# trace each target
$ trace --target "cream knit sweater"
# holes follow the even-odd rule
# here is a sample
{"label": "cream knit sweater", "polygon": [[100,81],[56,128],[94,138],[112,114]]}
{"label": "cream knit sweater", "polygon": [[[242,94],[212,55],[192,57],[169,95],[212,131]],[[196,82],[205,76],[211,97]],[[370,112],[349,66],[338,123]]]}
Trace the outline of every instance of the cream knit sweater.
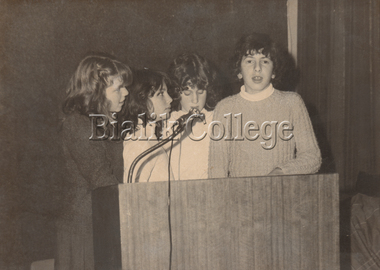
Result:
{"label": "cream knit sweater", "polygon": [[[286,174],[308,174],[315,173],[319,170],[321,163],[321,155],[307,110],[301,97],[297,93],[280,91],[273,89],[267,91],[267,96],[263,95],[256,102],[248,99],[243,86],[242,93],[226,98],[219,103],[214,111],[214,121],[219,121],[224,125],[225,131],[224,137],[219,141],[211,140],[209,158],[209,178],[252,176],[261,176],[269,174],[274,168],[279,167]],[[225,140],[226,135],[233,139],[238,135],[238,140]],[[232,118],[232,130],[226,122],[231,123]],[[231,116],[223,116],[231,112]],[[228,135],[231,129],[232,136]],[[239,113],[243,115],[234,117]],[[246,125],[250,121],[254,121],[256,125],[251,122]],[[289,131],[289,126],[294,128]]]}
{"label": "cream knit sweater", "polygon": [[[168,171],[168,157],[164,149],[161,147],[149,154],[137,163],[132,180],[134,182],[144,182],[167,181],[169,176]],[[155,123],[151,124],[147,124],[144,131],[142,131],[143,127],[134,134],[138,137],[134,140],[130,139],[123,142],[124,177],[123,182],[127,183],[130,167],[134,160],[138,156],[146,150],[158,143],[158,141],[154,133],[155,127]],[[150,138],[147,140],[137,139],[145,132],[145,137]],[[142,127],[142,122],[139,118],[139,126]],[[171,174],[170,179],[174,180],[172,172]]]}
{"label": "cream knit sweater", "polygon": [[[171,155],[171,165],[175,179],[178,180],[201,179],[208,179],[208,165],[209,147],[210,139],[207,135],[209,125],[213,118],[213,112],[204,110],[200,111],[205,115],[205,122],[195,121],[191,131],[184,131],[175,138]],[[173,122],[185,113],[182,111],[176,111],[171,113],[171,118],[168,120]],[[170,152],[170,142],[164,146],[168,156]],[[189,137],[189,132],[192,132],[193,137]],[[205,134],[204,138],[201,136]]]}

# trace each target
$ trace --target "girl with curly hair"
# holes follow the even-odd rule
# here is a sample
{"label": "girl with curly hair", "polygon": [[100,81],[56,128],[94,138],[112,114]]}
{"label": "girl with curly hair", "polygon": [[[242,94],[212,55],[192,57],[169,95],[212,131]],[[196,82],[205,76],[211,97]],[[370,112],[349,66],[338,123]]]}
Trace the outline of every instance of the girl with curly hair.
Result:
{"label": "girl with curly hair", "polygon": [[175,86],[171,92],[173,98],[171,118],[169,119],[169,123],[177,119],[192,110],[196,109],[206,117],[203,122],[198,118],[194,118],[189,127],[180,134],[179,139],[175,141],[172,150],[172,167],[174,176],[177,180],[200,179],[208,179],[208,153],[210,138],[206,136],[208,127],[212,120],[213,116],[213,109],[219,100],[218,73],[208,60],[201,56],[195,53],[183,53],[173,60],[169,68],[168,72]]}
{"label": "girl with curly hair", "polygon": [[[158,143],[159,136],[157,131],[161,128],[161,122],[167,118],[170,112],[172,99],[168,93],[168,88],[171,84],[170,79],[165,73],[148,69],[137,70],[133,74],[133,83],[130,88],[131,92],[128,98],[128,105],[122,113],[124,120],[122,126],[123,131],[124,147],[123,157],[124,159],[124,182],[127,183],[129,176],[129,170],[135,158],[146,150]],[[141,182],[164,181],[168,179],[168,156],[162,147],[156,150],[145,157],[137,164],[133,175],[132,182]]]}

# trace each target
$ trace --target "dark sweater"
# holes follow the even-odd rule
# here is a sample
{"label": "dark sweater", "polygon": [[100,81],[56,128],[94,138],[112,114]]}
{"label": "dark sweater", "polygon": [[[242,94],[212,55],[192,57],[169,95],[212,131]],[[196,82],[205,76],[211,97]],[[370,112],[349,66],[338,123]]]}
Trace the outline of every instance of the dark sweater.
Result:
{"label": "dark sweater", "polygon": [[101,141],[97,141],[89,140],[92,131],[90,118],[77,114],[72,114],[65,119],[63,123],[62,137],[63,145],[63,152],[65,159],[65,166],[67,170],[66,177],[63,184],[65,193],[64,198],[66,207],[63,214],[58,221],[58,243],[56,261],[56,265],[57,269],[94,269],[93,254],[92,227],[92,209],[91,192],[98,187],[122,183],[123,171],[123,163],[122,156],[123,146],[122,142],[115,142],[107,140]]}

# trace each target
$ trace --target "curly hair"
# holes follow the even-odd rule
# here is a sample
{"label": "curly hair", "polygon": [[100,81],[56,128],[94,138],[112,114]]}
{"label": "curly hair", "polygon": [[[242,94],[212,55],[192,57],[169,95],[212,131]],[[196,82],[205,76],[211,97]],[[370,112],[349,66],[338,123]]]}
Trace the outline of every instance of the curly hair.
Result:
{"label": "curly hair", "polygon": [[252,54],[254,54],[260,51],[264,55],[272,60],[273,64],[273,74],[275,74],[275,78],[271,82],[276,89],[288,90],[296,86],[298,79],[298,71],[296,68],[295,60],[290,54],[287,49],[272,40],[267,34],[259,33],[252,33],[252,34],[243,36],[236,44],[234,54],[231,60],[232,74],[236,80],[238,75],[241,71],[241,64],[243,57]]}
{"label": "curly hair", "polygon": [[211,63],[201,56],[195,53],[183,53],[173,60],[169,68],[168,73],[173,82],[174,86],[169,93],[173,99],[171,106],[174,111],[180,110],[181,108],[180,100],[181,100],[180,94],[187,89],[196,86],[200,89],[206,90],[207,94],[205,106],[206,110],[213,110],[219,100],[219,95],[216,89],[218,87],[217,82],[218,73]]}
{"label": "curly hair", "polygon": [[122,122],[127,121],[132,121],[133,123],[134,130],[137,130],[138,126],[139,115],[146,113],[146,117],[143,121],[143,126],[145,127],[148,120],[154,120],[149,115],[151,111],[152,105],[149,99],[151,97],[159,90],[160,90],[165,82],[169,90],[171,86],[171,81],[166,73],[145,68],[141,70],[133,70],[133,84],[129,87],[130,93],[126,98],[128,106],[124,106],[120,114]]}
{"label": "curly hair", "polygon": [[66,91],[67,96],[63,104],[62,109],[65,114],[69,114],[76,112],[87,116],[92,113],[98,113],[105,114],[110,119],[112,119],[110,109],[110,102],[106,99],[105,89],[114,83],[110,78],[112,76],[119,76],[122,78],[124,87],[129,86],[132,82],[132,71],[128,66],[116,60],[109,57],[97,55],[91,55],[84,58],[79,64],[73,76],[72,76]]}

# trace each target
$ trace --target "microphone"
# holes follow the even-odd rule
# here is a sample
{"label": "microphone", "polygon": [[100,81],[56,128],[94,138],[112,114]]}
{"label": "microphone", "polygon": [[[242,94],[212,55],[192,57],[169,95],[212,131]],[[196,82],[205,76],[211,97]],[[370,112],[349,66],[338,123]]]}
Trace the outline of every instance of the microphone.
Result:
{"label": "microphone", "polygon": [[[187,114],[183,115],[177,119],[173,127],[173,133],[169,136],[155,145],[146,150],[138,156],[135,159],[130,166],[128,176],[127,183],[132,183],[133,173],[135,167],[140,160],[147,155],[157,149],[161,146],[167,143],[175,137],[181,132],[182,132],[186,125],[188,120],[192,117],[197,118],[203,119],[204,123],[205,121],[205,115],[198,110],[197,108],[193,108]],[[174,127],[177,126],[178,124],[178,126],[174,131]]]}
{"label": "microphone", "polygon": [[183,115],[176,120],[174,125],[173,128],[178,125],[177,130],[176,128],[175,132],[180,132],[184,129],[186,125],[188,120],[191,118],[199,118],[205,122],[205,115],[202,113],[196,108],[192,108],[187,114]]}

